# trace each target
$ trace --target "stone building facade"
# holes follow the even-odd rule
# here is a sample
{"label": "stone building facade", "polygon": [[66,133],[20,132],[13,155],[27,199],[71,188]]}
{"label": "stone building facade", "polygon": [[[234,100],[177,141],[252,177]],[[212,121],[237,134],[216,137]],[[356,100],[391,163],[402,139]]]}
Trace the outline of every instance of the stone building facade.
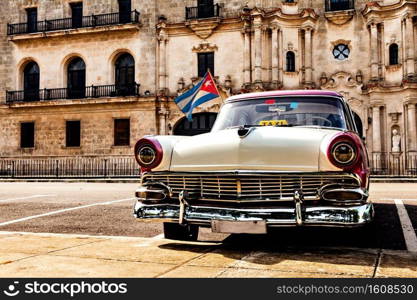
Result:
{"label": "stone building facade", "polygon": [[[174,104],[173,99],[198,81],[199,69],[210,66],[223,96],[252,91],[283,89],[325,89],[337,91],[344,95],[357,115],[357,120],[361,125],[371,158],[377,161],[374,165],[375,170],[387,168],[385,161],[399,161],[410,169],[417,150],[417,125],[416,116],[417,94],[417,0],[383,0],[379,1],[353,0],[234,0],[230,1],[184,0],[177,1],[157,0],[9,0],[2,3],[0,22],[0,157],[83,156],[131,155],[135,140],[146,134],[166,134],[194,132],[200,128],[198,124],[185,124],[183,115]],[[133,59],[134,82],[140,85],[138,92],[123,94],[118,93],[118,59],[126,53]],[[70,82],[69,67],[76,57],[84,62],[86,92],[79,97],[69,97]],[[16,91],[25,91],[25,71],[32,62],[37,64],[40,95],[30,101],[30,93]],[[121,146],[115,144],[115,123],[117,119],[129,119],[129,142]],[[66,145],[67,121],[80,120],[80,145],[72,148]],[[22,147],[21,123],[34,122],[34,147]],[[195,111],[196,117],[217,112],[222,103],[220,99],[204,104]],[[83,18],[80,24],[74,27],[74,3],[80,3]],[[30,29],[29,18],[36,7],[37,27]],[[121,10],[128,4],[129,20],[122,20]],[[395,140],[399,146],[393,150],[393,131],[399,134]]]}

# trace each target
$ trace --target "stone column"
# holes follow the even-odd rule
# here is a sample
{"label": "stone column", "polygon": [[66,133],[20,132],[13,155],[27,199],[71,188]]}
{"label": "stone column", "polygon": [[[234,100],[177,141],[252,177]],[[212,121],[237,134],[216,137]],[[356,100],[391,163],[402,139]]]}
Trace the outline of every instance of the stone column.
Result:
{"label": "stone column", "polygon": [[262,26],[260,17],[256,17],[254,21],[254,38],[255,56],[254,75],[255,83],[260,83],[262,80],[262,38],[261,40],[262,34]]}
{"label": "stone column", "polygon": [[414,47],[413,22],[411,17],[407,16],[405,19],[405,48],[406,60],[407,76],[411,76],[415,74],[415,69],[414,54]]}
{"label": "stone column", "polygon": [[161,91],[165,91],[166,87],[166,75],[167,77],[166,70],[166,49],[167,37],[163,34],[161,34],[158,39],[159,41],[159,90]]}
{"label": "stone column", "polygon": [[416,105],[415,103],[411,103],[407,105],[408,115],[408,151],[416,151],[417,149],[416,144],[417,146],[417,136],[416,132],[417,128],[416,117]]}
{"label": "stone column", "polygon": [[[168,134],[167,125],[167,120],[169,116],[169,113],[165,106],[161,102],[161,106],[158,111],[159,121],[158,135],[166,135]],[[165,98],[164,101],[167,101]]]}
{"label": "stone column", "polygon": [[373,107],[372,108],[372,118],[373,142],[373,152],[381,152],[382,148],[381,147],[381,133],[380,114],[380,106],[375,106]]}
{"label": "stone column", "polygon": [[251,81],[251,53],[250,49],[251,47],[250,42],[251,44],[250,33],[251,35],[250,30],[249,28],[245,28],[243,31],[244,41],[244,82],[245,85],[250,85]]}
{"label": "stone column", "polygon": [[274,24],[271,28],[272,32],[272,82],[274,87],[276,88],[278,87],[279,77],[279,56],[280,56],[279,52],[279,48],[278,43],[279,45],[278,34],[279,28],[278,26]]}
{"label": "stone column", "polygon": [[283,81],[283,64],[284,60],[283,47],[283,36],[282,31],[280,28],[278,31],[278,54],[279,52],[278,61],[278,80],[282,85]]}
{"label": "stone column", "polygon": [[371,39],[371,47],[370,51],[371,53],[370,57],[371,61],[370,60],[371,66],[371,79],[376,80],[378,79],[378,37],[377,26],[374,22],[370,25]]}
{"label": "stone column", "polygon": [[312,29],[311,27],[307,27],[306,29],[305,27],[305,80],[307,84],[313,83],[312,82],[312,33]]}
{"label": "stone column", "polygon": [[269,39],[269,26],[265,25],[264,24],[261,28],[261,32],[262,40],[261,45],[262,43],[261,50],[262,51],[261,58],[261,68],[262,72],[261,79],[262,82],[266,82],[270,81],[271,71],[271,67],[268,60],[269,56],[268,51],[270,46]]}

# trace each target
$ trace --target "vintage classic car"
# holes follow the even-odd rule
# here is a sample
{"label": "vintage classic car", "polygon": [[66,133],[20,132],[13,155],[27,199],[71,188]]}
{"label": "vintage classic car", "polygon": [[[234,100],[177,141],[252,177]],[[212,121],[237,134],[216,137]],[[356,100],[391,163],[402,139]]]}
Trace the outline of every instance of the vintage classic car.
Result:
{"label": "vintage classic car", "polygon": [[231,97],[226,100],[219,113],[211,132],[194,136],[146,136],[138,141],[135,147],[135,157],[142,170],[140,186],[136,192],[137,201],[134,208],[134,215],[140,219],[164,222],[164,233],[166,238],[181,240],[197,240],[199,227],[211,227],[213,232],[232,233],[266,233],[269,227],[282,226],[357,226],[371,222],[373,217],[373,205],[368,201],[369,173],[367,151],[355,124],[353,114],[347,103],[339,93],[327,91],[304,90],[300,91],[279,91],[244,94]]}

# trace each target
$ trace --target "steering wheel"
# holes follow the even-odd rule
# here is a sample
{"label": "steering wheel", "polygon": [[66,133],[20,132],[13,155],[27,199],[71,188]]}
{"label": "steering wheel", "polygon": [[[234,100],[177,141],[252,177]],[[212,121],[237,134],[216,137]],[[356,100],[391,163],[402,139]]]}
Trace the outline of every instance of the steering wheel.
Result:
{"label": "steering wheel", "polygon": [[317,116],[312,116],[312,119],[316,119],[321,120],[328,124],[328,126],[324,125],[323,126],[329,127],[333,127],[333,123],[329,120],[323,117]]}

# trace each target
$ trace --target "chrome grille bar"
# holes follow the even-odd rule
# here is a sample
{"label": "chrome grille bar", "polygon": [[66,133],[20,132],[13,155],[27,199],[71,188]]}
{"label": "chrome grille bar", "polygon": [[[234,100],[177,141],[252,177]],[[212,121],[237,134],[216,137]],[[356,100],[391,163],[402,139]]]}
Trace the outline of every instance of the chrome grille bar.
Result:
{"label": "chrome grille bar", "polygon": [[345,173],[293,173],[295,174],[269,173],[198,173],[176,172],[155,172],[151,173],[144,173],[142,179],[143,183],[148,182],[161,182],[172,188],[173,198],[178,198],[179,193],[184,190],[199,197],[197,199],[213,201],[238,202],[271,201],[288,201],[293,199],[294,191],[300,189],[303,191],[305,200],[319,200],[318,191],[323,185],[332,184],[355,186],[359,187],[360,183],[357,177],[351,174]]}

